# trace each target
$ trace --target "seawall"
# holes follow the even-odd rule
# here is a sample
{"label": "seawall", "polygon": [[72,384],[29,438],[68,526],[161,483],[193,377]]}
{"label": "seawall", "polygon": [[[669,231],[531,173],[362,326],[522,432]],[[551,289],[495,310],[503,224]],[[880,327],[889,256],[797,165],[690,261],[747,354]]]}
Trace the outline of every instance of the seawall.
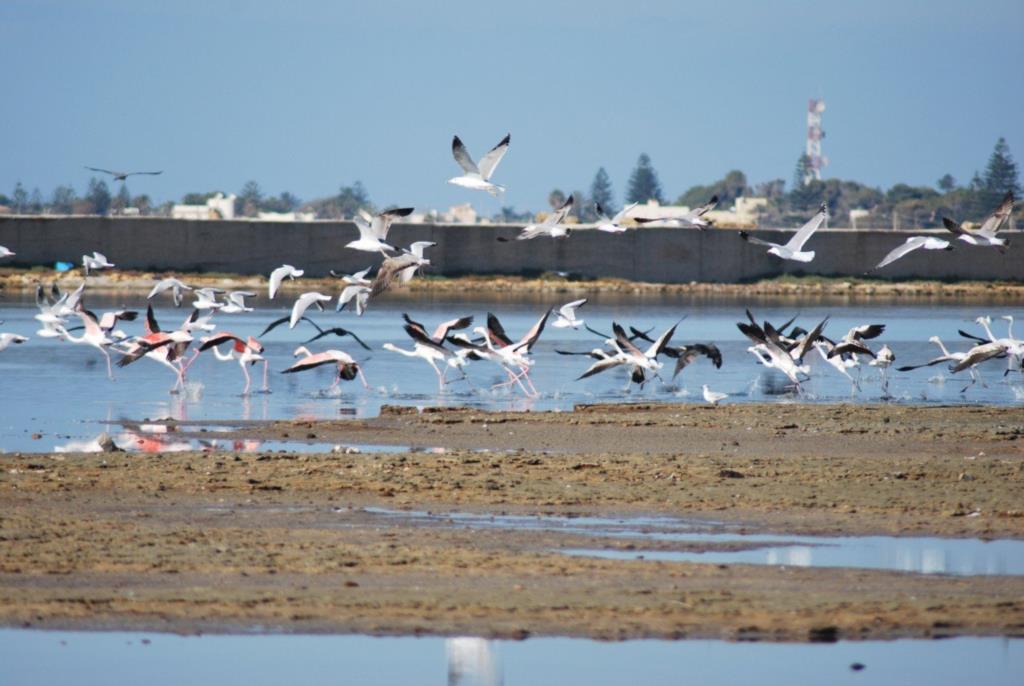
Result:
{"label": "seawall", "polygon": [[[605,277],[664,283],[713,282],[738,283],[788,274],[859,277],[910,236],[928,232],[829,229],[819,231],[805,247],[816,252],[816,259],[808,264],[780,260],[741,240],[736,230],[646,228],[621,234],[608,234],[591,230],[574,232],[568,239],[498,242],[497,237],[513,238],[521,227],[510,225],[473,225],[395,224],[389,235],[389,242],[401,246],[424,240],[438,243],[426,253],[432,264],[429,273],[438,275],[491,274],[529,275],[560,270],[584,277]],[[343,247],[359,234],[351,222],[188,221],[159,218],[48,217],[0,217],[0,243],[18,254],[3,265],[52,265],[59,260],[81,264],[81,255],[98,251],[122,268],[179,272],[224,272],[261,275],[286,262],[305,269],[310,276],[323,276],[330,270],[349,273],[377,264],[380,258]],[[953,241],[954,251],[917,251],[872,275],[888,279],[997,280],[1024,282],[1024,239],[1018,231],[1007,233],[1013,244],[1006,254]],[[791,231],[773,230],[756,232],[764,240],[786,242]]]}

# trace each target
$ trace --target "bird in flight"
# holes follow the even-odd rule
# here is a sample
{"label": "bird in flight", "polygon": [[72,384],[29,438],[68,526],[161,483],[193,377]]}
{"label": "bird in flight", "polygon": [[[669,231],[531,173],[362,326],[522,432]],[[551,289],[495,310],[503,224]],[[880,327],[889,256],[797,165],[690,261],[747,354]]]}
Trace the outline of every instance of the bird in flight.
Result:
{"label": "bird in flight", "polygon": [[472,159],[464,145],[457,135],[453,137],[452,146],[452,153],[456,161],[464,171],[463,175],[449,179],[448,183],[475,190],[484,190],[496,197],[504,193],[505,187],[490,183],[490,178],[508,149],[510,142],[510,134],[507,134],[500,142],[480,159],[479,165]]}
{"label": "bird in flight", "polygon": [[128,176],[137,175],[158,175],[162,174],[162,170],[158,171],[139,171],[127,172],[115,171],[99,168],[92,167],[86,165],[85,168],[94,171],[108,174],[112,176],[114,181],[125,181]]}

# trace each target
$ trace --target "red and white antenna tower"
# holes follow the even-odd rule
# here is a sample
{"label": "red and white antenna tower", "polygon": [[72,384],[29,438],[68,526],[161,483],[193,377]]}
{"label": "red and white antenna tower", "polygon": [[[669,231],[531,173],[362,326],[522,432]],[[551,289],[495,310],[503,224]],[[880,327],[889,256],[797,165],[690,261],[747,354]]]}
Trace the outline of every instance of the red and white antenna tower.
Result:
{"label": "red and white antenna tower", "polygon": [[825,135],[821,125],[822,121],[822,114],[825,109],[825,103],[823,99],[810,99],[808,105],[806,150],[807,164],[803,181],[805,185],[813,180],[820,180],[822,168],[828,165],[828,158],[822,154],[821,142]]}

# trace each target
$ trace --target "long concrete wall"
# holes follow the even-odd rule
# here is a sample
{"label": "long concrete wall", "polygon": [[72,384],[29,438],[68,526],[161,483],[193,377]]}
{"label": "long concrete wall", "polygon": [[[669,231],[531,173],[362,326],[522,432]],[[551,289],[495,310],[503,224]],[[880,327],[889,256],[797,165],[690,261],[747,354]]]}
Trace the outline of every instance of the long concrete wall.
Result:
{"label": "long concrete wall", "polygon": [[[499,242],[498,237],[514,238],[520,227],[505,225],[483,226],[403,224],[393,226],[388,241],[400,246],[423,239],[439,244],[427,253],[432,262],[430,273],[451,276],[466,274],[535,274],[560,270],[585,277],[612,277],[651,282],[743,282],[785,274],[811,274],[827,276],[860,276],[913,233],[886,231],[821,230],[805,247],[816,251],[815,261],[805,264],[780,260],[741,240],[737,231],[648,228],[617,234],[578,230],[566,239]],[[380,258],[343,247],[358,236],[354,224],[347,222],[290,223],[237,221],[189,221],[158,218],[44,217],[4,217],[0,219],[0,243],[18,254],[0,264],[51,265],[59,260],[80,264],[82,255],[97,250],[121,268],[184,272],[266,273],[285,262],[305,269],[310,276],[324,275],[331,269],[348,273],[376,264]],[[1014,231],[1007,236],[1020,239],[1005,254],[956,242],[954,251],[918,251],[875,274],[890,279],[922,278],[1024,281],[1024,237]],[[759,231],[757,235],[767,240],[785,243],[790,231]]]}

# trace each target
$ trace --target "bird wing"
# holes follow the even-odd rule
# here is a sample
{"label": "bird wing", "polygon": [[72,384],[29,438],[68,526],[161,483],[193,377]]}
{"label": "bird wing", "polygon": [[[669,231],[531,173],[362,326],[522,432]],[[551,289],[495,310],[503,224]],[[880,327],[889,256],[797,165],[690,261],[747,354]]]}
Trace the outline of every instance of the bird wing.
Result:
{"label": "bird wing", "polygon": [[646,353],[646,356],[653,359],[662,353],[665,347],[671,339],[674,334],[677,327],[682,320],[681,320],[662,333],[656,341],[650,345]]}
{"label": "bird wing", "polygon": [[291,373],[303,371],[315,368],[327,364],[335,363],[338,361],[325,352],[310,355],[296,362],[288,368],[281,371],[281,373]]}
{"label": "bird wing", "polygon": [[272,270],[269,279],[268,294],[270,299],[274,298],[282,283],[290,271],[289,266],[285,265]]}
{"label": "bird wing", "polygon": [[443,322],[437,326],[431,338],[436,341],[442,341],[446,339],[449,331],[463,330],[472,324],[473,320],[473,316],[467,316]]}
{"label": "bird wing", "polygon": [[586,303],[588,299],[581,299],[579,300],[573,301],[562,306],[558,311],[561,316],[568,320],[575,320],[575,310]]}
{"label": "bird wing", "polygon": [[368,286],[360,285],[359,284],[346,286],[339,295],[336,311],[341,311],[354,297],[358,297],[359,294],[367,293],[371,290]]}
{"label": "bird wing", "polygon": [[201,338],[201,344],[198,351],[202,352],[229,341],[243,345],[246,343],[240,338],[231,333],[221,332],[205,338]]}
{"label": "bird wing", "polygon": [[488,335],[491,340],[500,343],[500,347],[511,345],[512,341],[505,331],[497,317],[491,313],[487,313],[487,325]]}
{"label": "bird wing", "polygon": [[109,174],[113,176],[117,176],[117,173],[113,171],[101,168],[97,168],[85,165],[87,166],[84,167],[90,170]]}
{"label": "bird wing", "polygon": [[270,323],[263,331],[260,335],[261,338],[274,329],[281,325],[281,324],[289,322],[291,317],[290,315],[287,315]]}
{"label": "bird wing", "polygon": [[[366,350],[372,350],[369,346],[353,332],[343,328],[335,327],[321,331],[315,336],[307,341],[305,343],[310,343],[323,337],[332,334],[341,337],[346,336],[346,335],[351,337],[362,347]],[[307,319],[312,325],[317,326],[312,321]]]}
{"label": "bird wing", "polygon": [[244,301],[246,297],[255,297],[255,293],[244,291],[233,291],[227,295],[229,301],[241,308],[245,308],[245,303]]}
{"label": "bird wing", "polygon": [[411,207],[406,208],[398,208],[387,210],[376,215],[371,224],[374,234],[381,240],[386,240],[388,232],[392,223],[396,218],[405,217],[411,214],[415,209]]}
{"label": "bird wing", "polygon": [[136,171],[130,172],[123,174],[123,176],[140,175],[158,175],[162,174],[162,170],[158,171]]}
{"label": "bird wing", "polygon": [[544,225],[549,226],[555,226],[562,223],[571,211],[574,203],[574,195],[571,193],[564,203],[545,219]]}
{"label": "bird wing", "polygon": [[1008,218],[1012,212],[1014,203],[1014,197],[1012,191],[1007,192],[999,206],[991,216],[987,217],[978,231],[978,233],[989,238],[993,238],[1001,226]]}
{"label": "bird wing", "polygon": [[988,339],[977,336],[966,332],[962,330],[958,330],[958,332],[962,337],[982,343],[988,343],[989,341]]}
{"label": "bird wing", "polygon": [[382,263],[370,287],[370,297],[374,297],[382,293],[391,287],[397,275],[404,270],[418,266],[420,259],[415,256],[410,254],[399,255],[399,256],[386,258]]}
{"label": "bird wing", "polygon": [[847,335],[848,338],[859,339],[864,339],[866,340],[875,338],[883,333],[886,327],[884,324],[869,324],[853,328]]}
{"label": "bird wing", "polygon": [[951,367],[950,371],[954,373],[1001,355],[1004,351],[1004,347],[1001,343],[989,342],[975,347],[968,351],[964,359]]}
{"label": "bird wing", "polygon": [[718,203],[718,197],[717,194],[711,197],[707,203],[692,210],[683,218],[688,221],[702,217],[708,212],[712,210]]}
{"label": "bird wing", "polygon": [[699,355],[698,351],[692,348],[687,347],[679,350],[676,357],[676,361],[673,373],[673,379],[689,364]]}
{"label": "bird wing", "polygon": [[612,223],[617,224],[624,220],[629,212],[639,204],[639,203],[634,202],[620,210],[611,220]]}
{"label": "bird wing", "polygon": [[951,232],[958,235],[968,236],[973,235],[964,229],[961,224],[952,220],[947,217],[943,217],[942,221],[945,228]]}
{"label": "bird wing", "polygon": [[489,180],[498,165],[507,151],[510,143],[510,134],[506,134],[506,136],[493,148],[481,158],[478,171],[484,180]]}
{"label": "bird wing", "polygon": [[822,203],[817,214],[795,233],[786,245],[787,248],[795,252],[799,252],[807,241],[820,227],[829,216],[826,203]]}
{"label": "bird wing", "polygon": [[744,240],[750,243],[770,247],[782,247],[778,244],[774,243],[752,236],[748,231],[740,231],[739,236]]}
{"label": "bird wing", "polygon": [[403,327],[406,332],[415,342],[440,352],[446,355],[451,355],[451,352],[440,343],[433,340],[419,328],[408,324]]}
{"label": "bird wing", "polygon": [[812,345],[820,338],[829,319],[827,315],[814,329],[803,337],[797,345],[795,349],[790,353],[794,360],[801,362],[803,358],[809,350]]}
{"label": "bird wing", "polygon": [[480,170],[469,154],[465,146],[459,137],[455,135],[452,141],[452,153],[455,160],[466,174],[477,174],[482,176]]}
{"label": "bird wing", "polygon": [[923,236],[915,236],[909,238],[903,243],[888,253],[874,269],[879,269],[924,246],[929,237]]}
{"label": "bird wing", "polygon": [[373,241],[380,238],[375,231],[371,224],[361,217],[357,216],[353,216],[353,222],[359,231],[360,239]]}
{"label": "bird wing", "polygon": [[613,322],[612,327],[615,338],[621,350],[628,355],[643,356],[644,352],[640,351],[626,335],[622,327],[618,323]]}
{"label": "bird wing", "polygon": [[580,380],[584,379],[625,363],[624,359],[618,356],[612,356],[595,362],[582,374],[576,380]]}
{"label": "bird wing", "polygon": [[549,309],[540,318],[527,332],[514,347],[514,351],[524,346],[528,353],[539,338],[551,313]]}

